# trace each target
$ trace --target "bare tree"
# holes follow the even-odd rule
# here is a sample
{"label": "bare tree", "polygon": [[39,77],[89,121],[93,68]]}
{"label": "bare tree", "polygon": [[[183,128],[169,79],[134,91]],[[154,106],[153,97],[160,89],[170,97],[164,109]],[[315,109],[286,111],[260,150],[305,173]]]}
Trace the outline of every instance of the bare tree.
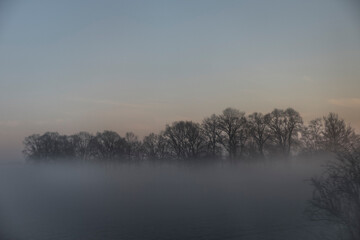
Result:
{"label": "bare tree", "polygon": [[152,133],[147,136],[144,137],[142,145],[142,150],[144,153],[146,158],[152,160],[160,160],[171,157],[170,156],[170,155],[168,143],[166,139],[163,134],[164,133],[156,134]]}
{"label": "bare tree", "polygon": [[75,152],[75,157],[80,160],[84,161],[89,160],[91,154],[90,143],[94,136],[87,132],[80,132],[80,133],[73,135],[70,138],[71,144],[72,142]]}
{"label": "bare tree", "polygon": [[171,126],[167,125],[165,130],[164,135],[168,140],[169,145],[177,157],[183,159],[197,158],[203,150],[204,146],[204,138],[201,132],[200,125],[196,123],[189,121],[180,121],[178,122],[174,122]]}
{"label": "bare tree", "polygon": [[170,158],[171,156],[171,152],[169,144],[165,136],[165,134],[166,133],[162,132],[161,133],[157,135],[156,147],[157,153],[157,158],[161,160]]}
{"label": "bare tree", "polygon": [[250,135],[254,141],[257,147],[258,153],[259,151],[260,156],[264,157],[264,146],[271,136],[269,125],[270,120],[269,115],[265,115],[265,117],[262,113],[258,113],[256,112],[248,116],[248,123],[249,133]]}
{"label": "bare tree", "polygon": [[223,112],[219,117],[219,125],[218,123],[219,128],[222,132],[220,140],[221,143],[228,152],[230,159],[234,159],[237,155],[237,150],[240,146],[242,152],[243,145],[246,140],[245,129],[246,131],[246,122],[245,113],[233,108],[226,108]]}
{"label": "bare tree", "polygon": [[144,137],[142,145],[142,149],[144,153],[146,158],[152,160],[157,159],[157,153],[158,137],[156,134],[152,133],[147,136]]}
{"label": "bare tree", "polygon": [[324,127],[323,122],[321,118],[317,118],[315,119],[310,121],[308,125],[303,127],[301,133],[302,153],[308,154],[312,154],[317,153],[324,151],[324,137],[323,135],[324,131]]}
{"label": "bare tree", "polygon": [[302,128],[303,124],[302,118],[298,112],[291,108],[285,110],[275,109],[267,116],[269,119],[268,125],[270,129],[276,144],[280,147],[285,156],[289,156],[291,151],[292,146],[297,139]]}
{"label": "bare tree", "polygon": [[323,117],[324,125],[323,135],[324,139],[325,147],[328,151],[337,152],[341,151],[345,148],[351,147],[352,143],[356,137],[354,130],[350,126],[346,124],[344,120],[339,118],[337,114],[333,113],[329,113],[329,116]]}
{"label": "bare tree", "polygon": [[133,159],[137,158],[138,159],[140,158],[141,144],[136,135],[132,132],[127,132],[125,136],[126,146],[126,153],[129,159]]}
{"label": "bare tree", "polygon": [[39,160],[43,158],[44,157],[42,153],[42,143],[39,134],[34,134],[25,138],[23,142],[24,148],[23,153],[28,160]]}
{"label": "bare tree", "polygon": [[99,160],[117,160],[123,158],[125,154],[126,143],[125,139],[119,136],[116,132],[110,131],[105,131],[101,133],[97,133],[95,137],[90,141],[90,146],[92,157]]}
{"label": "bare tree", "polygon": [[32,135],[26,138],[23,143],[25,147],[23,152],[27,159],[48,161],[55,160],[60,160],[58,159],[64,160],[73,159],[75,155],[74,148],[69,138],[56,132],[47,132],[42,135]]}
{"label": "bare tree", "polygon": [[349,152],[343,153],[338,157],[338,161],[328,164],[322,177],[318,178],[313,178],[311,182],[314,188],[314,191],[310,206],[307,211],[311,218],[315,220],[321,220],[331,222],[339,225],[346,230],[349,239],[356,240],[360,239],[360,154],[359,149]]}
{"label": "bare tree", "polygon": [[221,132],[222,132],[219,127],[219,117],[214,114],[204,119],[201,126],[202,127],[202,131],[205,139],[207,148],[207,152],[210,157],[214,157],[218,156],[221,152],[221,148],[219,145],[221,136]]}

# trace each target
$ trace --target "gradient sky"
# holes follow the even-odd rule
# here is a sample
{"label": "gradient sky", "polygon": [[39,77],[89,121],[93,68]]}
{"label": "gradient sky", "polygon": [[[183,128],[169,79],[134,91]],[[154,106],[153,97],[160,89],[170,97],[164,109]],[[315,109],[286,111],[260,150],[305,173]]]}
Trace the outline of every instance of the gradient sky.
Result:
{"label": "gradient sky", "polygon": [[2,0],[0,7],[0,160],[21,159],[22,139],[27,135],[49,131],[58,131],[65,134],[87,131],[94,133],[107,129],[118,131],[121,135],[130,130],[141,136],[162,129],[166,123],[181,119],[199,121],[213,113],[219,113],[229,105],[249,113],[256,111],[268,112],[275,108],[293,107],[300,112],[306,121],[326,114],[330,111],[337,112],[359,131],[360,127],[360,5],[354,0],[321,0],[253,1],[98,1],[87,0],[57,1],[10,1]]}

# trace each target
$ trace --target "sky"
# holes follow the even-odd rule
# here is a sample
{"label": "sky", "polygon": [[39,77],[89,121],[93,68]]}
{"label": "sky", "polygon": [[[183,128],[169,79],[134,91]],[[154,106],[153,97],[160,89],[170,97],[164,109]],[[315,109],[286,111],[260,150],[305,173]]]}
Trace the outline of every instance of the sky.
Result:
{"label": "sky", "polygon": [[94,132],[113,129],[122,135],[131,130],[141,137],[151,132],[158,132],[167,124],[177,120],[191,120],[200,122],[203,118],[214,113],[218,114],[227,107],[234,107],[246,112],[269,112],[273,109],[292,107],[301,113],[305,121],[324,116],[329,112],[336,112],[360,132],[360,4],[355,0],[295,0],[189,1],[152,1],[36,0],[0,0],[0,161],[21,159],[22,141],[28,135],[53,131],[68,134],[84,131]]}

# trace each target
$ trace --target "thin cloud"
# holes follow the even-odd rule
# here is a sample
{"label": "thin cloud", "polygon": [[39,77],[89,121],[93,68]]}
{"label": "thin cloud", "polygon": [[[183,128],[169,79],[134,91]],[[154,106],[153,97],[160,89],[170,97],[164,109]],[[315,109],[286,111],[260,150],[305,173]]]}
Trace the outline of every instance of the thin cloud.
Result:
{"label": "thin cloud", "polygon": [[160,105],[164,105],[164,103],[155,103],[137,104],[127,103],[121,102],[105,99],[96,99],[78,98],[71,98],[72,101],[87,103],[96,104],[106,105],[123,107],[128,108],[149,108],[154,107]]}
{"label": "thin cloud", "polygon": [[302,80],[303,78],[303,81],[308,82],[314,82],[314,80],[309,76],[303,76]]}
{"label": "thin cloud", "polygon": [[360,98],[343,98],[341,99],[329,99],[328,102],[333,105],[343,107],[360,107]]}
{"label": "thin cloud", "polygon": [[12,121],[0,121],[0,126],[11,127],[18,127],[20,124],[20,122],[15,120],[10,120]]}

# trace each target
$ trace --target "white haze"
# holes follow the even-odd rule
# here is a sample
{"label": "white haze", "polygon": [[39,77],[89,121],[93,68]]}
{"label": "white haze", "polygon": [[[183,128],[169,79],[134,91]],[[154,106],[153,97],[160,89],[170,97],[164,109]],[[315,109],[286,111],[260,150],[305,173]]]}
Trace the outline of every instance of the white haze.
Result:
{"label": "white haze", "polygon": [[322,160],[299,159],[286,162],[265,162],[235,164],[225,163],[197,164],[170,163],[156,164],[149,163],[131,164],[91,165],[0,165],[0,239],[19,240],[65,239],[69,240],[88,239],[222,239],[278,239],[322,239],[323,234],[332,235],[327,226],[316,222],[312,222],[303,214],[312,193],[312,188],[306,180],[321,173]]}

